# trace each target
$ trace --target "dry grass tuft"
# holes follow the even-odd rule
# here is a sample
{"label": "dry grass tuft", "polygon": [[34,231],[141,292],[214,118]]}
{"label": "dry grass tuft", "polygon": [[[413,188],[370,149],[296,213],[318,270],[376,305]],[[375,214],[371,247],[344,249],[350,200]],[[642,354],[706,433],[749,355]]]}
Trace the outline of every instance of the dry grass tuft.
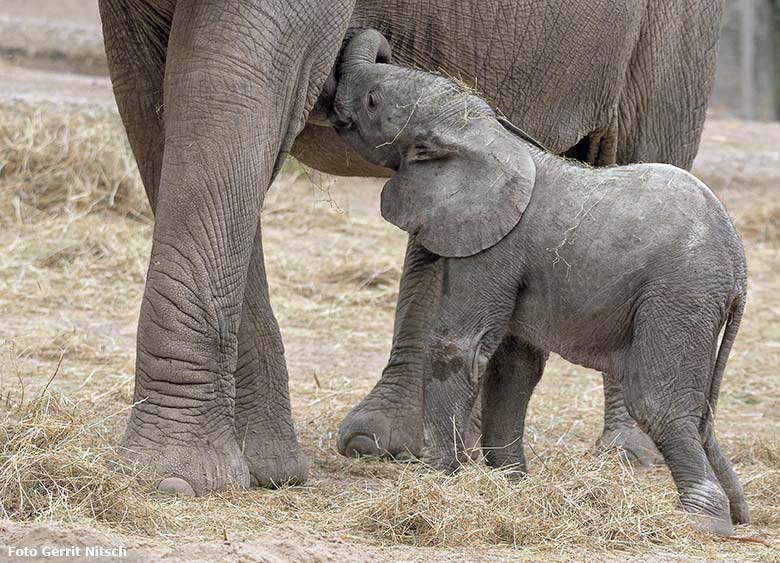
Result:
{"label": "dry grass tuft", "polygon": [[732,461],[737,464],[764,465],[780,469],[780,439],[775,436],[768,437],[762,436],[748,436],[743,438],[735,440],[733,444],[728,448],[728,452]]}
{"label": "dry grass tuft", "polygon": [[[20,106],[12,112],[4,112],[0,125],[0,188],[4,193],[3,206],[0,210],[0,223],[22,223],[39,212],[62,213],[84,212],[102,209],[112,209],[124,215],[150,217],[150,212],[131,153],[117,116],[106,111],[97,111],[94,115],[81,112],[57,112],[52,109],[41,110]],[[9,197],[11,206],[5,205]]]}
{"label": "dry grass tuft", "polygon": [[344,264],[334,265],[333,269],[320,275],[321,280],[326,283],[337,284],[346,284],[360,290],[372,288],[379,288],[391,290],[394,294],[397,289],[401,272],[396,263],[389,263],[380,268],[375,268],[373,264],[353,263],[344,262]]}
{"label": "dry grass tuft", "polygon": [[768,437],[752,435],[736,439],[727,449],[730,458],[737,468],[742,480],[748,502],[751,509],[752,524],[757,527],[774,526],[780,519],[780,441],[774,436]]}
{"label": "dry grass tuft", "polygon": [[99,431],[100,421],[88,423],[78,406],[63,397],[46,394],[13,409],[4,418],[0,435],[0,515],[6,519],[26,521],[41,521],[56,520],[70,522],[89,519],[132,533],[151,534],[172,527],[172,520],[144,490],[135,475],[111,471],[106,462],[116,460]]}
{"label": "dry grass tuft", "polygon": [[750,238],[756,241],[776,245],[780,244],[780,204],[774,203],[766,203],[768,204],[755,206],[737,215],[736,220],[740,234],[746,238]]}
{"label": "dry grass tuft", "polygon": [[436,473],[420,473],[411,469],[400,474],[397,482],[386,483],[369,498],[355,503],[350,508],[356,527],[390,542],[418,546],[441,546],[452,547],[505,544],[518,548],[553,548],[557,550],[583,548],[637,551],[655,544],[669,544],[693,534],[684,516],[676,507],[676,496],[669,482],[650,481],[635,477],[634,472],[614,455],[577,457],[558,451],[527,477],[517,480],[510,479],[506,473],[471,464],[454,476],[446,477]]}
{"label": "dry grass tuft", "polygon": [[771,467],[764,466],[758,471],[743,480],[747,499],[751,510],[752,526],[760,528],[774,528],[780,520],[780,470],[778,464]]}

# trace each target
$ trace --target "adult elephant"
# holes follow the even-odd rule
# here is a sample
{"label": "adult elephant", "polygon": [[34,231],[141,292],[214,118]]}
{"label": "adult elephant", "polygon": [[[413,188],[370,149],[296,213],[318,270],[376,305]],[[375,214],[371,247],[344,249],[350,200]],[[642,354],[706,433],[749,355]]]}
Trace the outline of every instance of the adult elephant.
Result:
{"label": "adult elephant", "polygon": [[[346,148],[329,128],[306,123],[312,109],[326,110],[334,81],[321,93],[345,38],[361,28],[377,28],[392,42],[396,63],[443,71],[472,83],[495,105],[554,150],[597,164],[655,160],[689,167],[696,152],[712,82],[722,0],[607,0],[535,2],[516,0],[103,0],[99,1],[111,76],[119,109],[156,219],[150,263],[139,320],[134,406],[120,448],[127,458],[144,462],[160,478],[160,490],[195,495],[228,487],[305,481],[309,467],[298,446],[291,417],[282,340],[269,303],[261,239],[261,211],[265,192],[288,154],[326,172],[348,175],[385,175]],[[378,385],[341,425],[338,448],[345,454],[420,451],[420,339],[426,328],[426,298],[436,270],[411,243],[400,294],[391,359]],[[629,450],[642,442],[627,414],[619,392],[607,383],[606,434],[626,437]]]}

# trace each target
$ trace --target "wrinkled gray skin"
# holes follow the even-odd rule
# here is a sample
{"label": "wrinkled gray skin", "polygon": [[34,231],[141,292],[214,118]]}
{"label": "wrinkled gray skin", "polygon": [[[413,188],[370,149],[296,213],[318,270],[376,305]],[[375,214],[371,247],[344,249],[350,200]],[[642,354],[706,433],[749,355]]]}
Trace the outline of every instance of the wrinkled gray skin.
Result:
{"label": "wrinkled gray skin", "polygon": [[396,171],[382,191],[382,213],[386,219],[408,232],[439,266],[434,284],[431,335],[424,347],[432,378],[424,385],[424,458],[435,467],[455,471],[472,406],[483,387],[483,443],[489,465],[526,470],[522,441],[526,407],[551,350],[574,363],[601,371],[622,386],[628,411],[657,446],[671,470],[683,506],[703,529],[726,535],[733,533],[732,523],[747,523],[749,515],[741,485],[714,437],[713,415],[722,374],[742,316],[745,298],[746,268],[742,245],[724,208],[707,187],[684,170],[663,164],[643,164],[603,169],[591,168],[551,155],[508,122],[500,122],[487,104],[441,76],[375,62],[363,45],[382,43],[378,33],[368,30],[347,47],[339,77],[334,120],[342,137],[367,160]]}
{"label": "wrinkled gray skin", "polygon": [[[331,103],[334,83],[331,72],[345,38],[361,28],[379,28],[395,46],[395,60],[403,65],[442,70],[473,83],[504,111],[552,148],[597,163],[657,160],[689,167],[696,152],[712,82],[722,0],[604,1],[394,0],[100,0],[100,7],[110,71],[117,102],[156,219],[150,262],[138,327],[135,401],[119,451],[161,478],[160,490],[199,494],[228,487],[304,481],[309,471],[292,423],[282,340],[270,306],[262,249],[261,211],[266,190],[288,153],[322,170],[348,175],[387,175],[387,171],[356,156],[329,127],[319,126]],[[421,441],[420,335],[427,333],[427,297],[437,267],[410,244],[390,361],[378,386],[342,424],[338,447],[347,454],[376,452],[374,437],[383,453],[418,452]],[[606,431],[622,440],[634,431],[619,392],[609,392]]]}

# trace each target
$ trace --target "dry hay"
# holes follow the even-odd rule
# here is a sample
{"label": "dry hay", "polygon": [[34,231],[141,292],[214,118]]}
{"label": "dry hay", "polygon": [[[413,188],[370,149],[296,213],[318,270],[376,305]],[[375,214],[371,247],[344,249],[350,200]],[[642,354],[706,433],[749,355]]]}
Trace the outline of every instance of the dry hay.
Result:
{"label": "dry hay", "polygon": [[[0,347],[0,377],[5,403],[0,440],[0,502],[3,517],[21,521],[92,522],[121,533],[157,538],[219,539],[234,532],[259,533],[284,524],[335,534],[352,543],[463,549],[503,546],[521,554],[633,552],[767,561],[777,558],[777,551],[760,544],[718,541],[695,534],[676,508],[676,494],[665,470],[633,471],[613,456],[585,454],[601,423],[600,382],[591,378],[592,391],[583,391],[582,370],[552,361],[531,407],[527,443],[534,448],[529,477],[516,483],[502,473],[471,464],[452,478],[430,472],[421,465],[348,460],[335,453],[334,442],[339,420],[371,386],[386,356],[405,241],[403,234],[378,220],[351,216],[330,188],[290,168],[266,201],[264,238],[273,304],[288,345],[294,412],[301,442],[313,465],[310,485],[276,490],[230,491],[199,499],[175,499],[150,493],[148,483],[108,469],[132,396],[132,334],[140,300],[151,232],[148,207],[116,116],[54,113],[30,108],[0,110],[0,309],[4,322],[0,335],[13,343]],[[738,438],[766,430],[777,410],[777,375],[780,333],[772,307],[776,307],[777,213],[747,206],[737,209],[737,220],[755,211],[754,228],[743,229],[751,267],[751,291],[746,318],[724,381],[719,432],[746,490],[755,524],[738,532],[776,542],[780,536],[780,443],[762,437]],[[46,394],[42,392],[63,352],[62,368]],[[19,377],[34,400],[22,399]]]}
{"label": "dry hay", "polygon": [[580,547],[640,551],[653,544],[669,544],[691,535],[685,516],[676,508],[676,495],[668,480],[650,481],[638,476],[614,454],[581,457],[561,450],[543,461],[533,473],[519,480],[513,479],[502,470],[491,470],[482,465],[470,464],[456,474],[446,478],[436,472],[422,472],[416,467],[403,472],[396,481],[386,483],[368,499],[354,503],[350,508],[357,526],[389,542],[425,546],[487,546],[503,544],[518,548],[529,547],[562,550]]}
{"label": "dry hay", "polygon": [[[520,480],[509,478],[505,472],[470,462],[452,477],[431,471],[422,465],[340,460],[342,471],[351,464],[355,482],[335,487],[324,484],[275,490],[229,491],[198,499],[180,499],[158,495],[136,475],[112,471],[106,463],[118,459],[108,445],[116,438],[104,434],[104,418],[95,419],[83,405],[45,393],[5,413],[0,438],[0,504],[3,518],[19,521],[52,521],[82,524],[89,521],[124,534],[202,539],[220,538],[237,531],[262,533],[276,525],[300,525],[369,544],[448,548],[465,548],[507,546],[525,553],[576,553],[582,550],[641,554],[657,549],[670,550],[679,555],[716,557],[734,555],[759,561],[780,560],[777,550],[767,544],[718,541],[695,532],[677,507],[676,492],[665,470],[636,471],[612,454],[576,454],[564,448],[532,461],[532,473]],[[774,525],[780,515],[780,442],[753,440],[737,444],[732,453],[745,483],[756,526]]]}
{"label": "dry hay", "polygon": [[777,246],[780,245],[780,203],[768,203],[754,207],[748,210],[738,214],[734,218],[739,232],[743,238],[751,239],[759,242],[763,242]]}
{"label": "dry hay", "polygon": [[71,523],[90,519],[115,528],[138,534],[154,534],[171,527],[171,519],[145,491],[149,490],[133,474],[108,470],[107,461],[112,460],[121,463],[106,445],[111,442],[100,433],[102,421],[88,422],[76,404],[63,397],[44,394],[11,410],[3,417],[0,435],[0,517],[19,521],[43,521],[56,520]]}
{"label": "dry hay", "polygon": [[115,115],[105,111],[97,111],[93,114],[45,109],[35,109],[28,106],[18,105],[4,111],[0,126],[0,188],[2,192],[0,223],[24,222],[39,212],[72,213],[109,208],[128,215],[149,217],[150,213],[137,171],[124,134]]}

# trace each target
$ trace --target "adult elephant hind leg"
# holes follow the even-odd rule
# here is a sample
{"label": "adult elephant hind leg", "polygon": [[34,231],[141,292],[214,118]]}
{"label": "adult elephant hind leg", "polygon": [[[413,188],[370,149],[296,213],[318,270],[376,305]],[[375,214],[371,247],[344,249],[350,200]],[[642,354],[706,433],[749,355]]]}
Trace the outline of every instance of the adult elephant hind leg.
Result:
{"label": "adult elephant hind leg", "polygon": [[347,416],[341,424],[337,439],[338,450],[341,454],[350,457],[359,456],[420,457],[422,448],[422,395],[424,371],[424,347],[430,327],[430,316],[439,282],[439,267],[437,259],[423,248],[410,240],[408,244],[403,273],[401,279],[391,355],[380,380],[373,389]]}
{"label": "adult elephant hind leg", "polygon": [[235,413],[238,441],[249,469],[252,485],[268,487],[304,483],[308,476],[308,463],[298,444],[291,414],[287,372],[281,335],[270,305],[264,265],[261,231],[258,226],[248,274],[238,338],[238,357],[235,375],[236,395]]}
{"label": "adult elephant hind leg", "polygon": [[646,467],[663,464],[663,458],[652,440],[640,427],[630,415],[625,403],[622,380],[609,374],[603,373],[604,395],[604,420],[603,431],[597,442],[597,448],[604,450],[615,449],[630,463]]}

